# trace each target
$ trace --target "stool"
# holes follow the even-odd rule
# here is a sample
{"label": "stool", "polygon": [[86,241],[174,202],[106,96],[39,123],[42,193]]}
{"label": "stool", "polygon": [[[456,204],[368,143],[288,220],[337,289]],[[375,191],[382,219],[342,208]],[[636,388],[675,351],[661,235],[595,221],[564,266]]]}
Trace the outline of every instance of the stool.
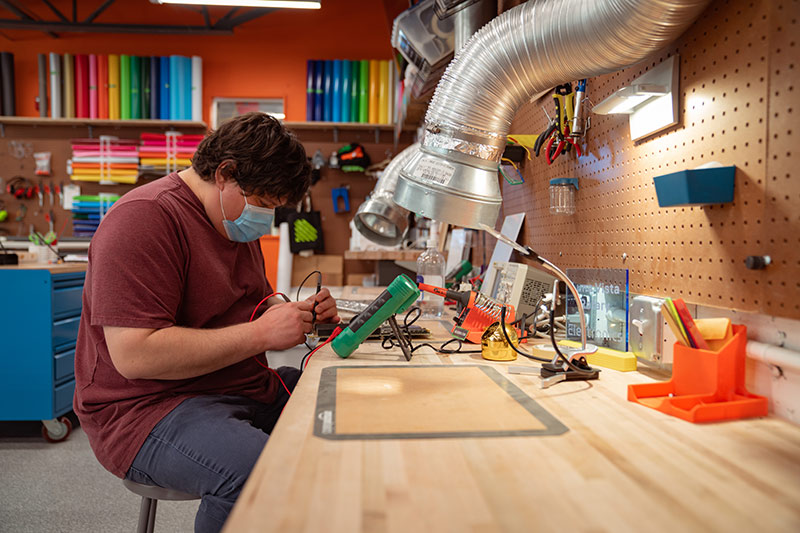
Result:
{"label": "stool", "polygon": [[201,497],[174,490],[150,485],[140,484],[127,479],[123,479],[123,483],[126,488],[132,492],[142,497],[137,533],[153,533],[157,504],[158,500],[175,501],[182,501],[199,499]]}

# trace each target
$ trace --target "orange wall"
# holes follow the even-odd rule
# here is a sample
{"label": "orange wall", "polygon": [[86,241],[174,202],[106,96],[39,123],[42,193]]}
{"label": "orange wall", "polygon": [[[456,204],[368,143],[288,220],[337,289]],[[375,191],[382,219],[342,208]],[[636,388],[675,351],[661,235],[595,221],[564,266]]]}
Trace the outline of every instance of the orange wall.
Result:
{"label": "orange wall", "polygon": [[[231,35],[216,36],[62,33],[55,39],[38,31],[3,30],[0,34],[0,49],[15,53],[17,115],[38,116],[34,101],[38,93],[37,54],[50,52],[149,55],[200,55],[203,60],[203,98],[204,120],[208,122],[212,97],[284,97],[287,121],[305,121],[305,80],[307,59],[387,59],[391,57],[390,35],[391,21],[387,19],[383,1],[323,0],[321,10],[277,10],[237,27]],[[203,18],[185,7],[153,5],[146,0],[120,0],[95,20],[100,23],[134,23],[203,25]],[[210,8],[212,23],[225,14],[228,8]],[[44,20],[56,20],[46,7],[33,14]],[[71,2],[56,2],[66,16],[71,17]],[[96,3],[79,11],[79,19],[88,17]],[[0,9],[0,16],[11,19],[16,17]]]}

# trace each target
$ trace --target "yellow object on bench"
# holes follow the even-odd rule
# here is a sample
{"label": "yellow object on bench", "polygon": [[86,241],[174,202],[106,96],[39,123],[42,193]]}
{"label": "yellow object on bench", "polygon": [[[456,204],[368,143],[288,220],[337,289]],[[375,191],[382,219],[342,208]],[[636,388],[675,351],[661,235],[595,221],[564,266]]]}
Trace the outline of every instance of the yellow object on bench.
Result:
{"label": "yellow object on bench", "polygon": [[[596,352],[586,355],[587,362],[591,365],[598,366],[624,372],[635,371],[637,368],[637,357],[631,352],[624,352],[604,347],[598,347]],[[564,345],[573,348],[577,348],[581,346],[580,342],[563,340],[559,341],[559,345]]]}

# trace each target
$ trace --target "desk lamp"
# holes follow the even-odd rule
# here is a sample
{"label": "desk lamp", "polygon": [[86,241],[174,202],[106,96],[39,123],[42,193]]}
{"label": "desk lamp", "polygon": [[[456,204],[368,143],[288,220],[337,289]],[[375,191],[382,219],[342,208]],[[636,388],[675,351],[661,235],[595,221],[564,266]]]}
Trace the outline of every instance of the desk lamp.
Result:
{"label": "desk lamp", "polygon": [[[546,259],[540,256],[527,245],[523,246],[512,240],[489,226],[482,225],[482,229],[486,231],[500,241],[510,246],[515,250],[524,256],[536,262],[544,269],[551,273],[564,283],[572,294],[579,312],[581,335],[581,348],[562,348],[562,351],[568,352],[572,358],[593,353],[597,350],[596,346],[587,343],[586,324],[585,313],[580,296],[574,284],[561,269]],[[552,364],[556,364],[557,357],[555,357]],[[556,298],[556,294],[553,294],[553,302]]]}

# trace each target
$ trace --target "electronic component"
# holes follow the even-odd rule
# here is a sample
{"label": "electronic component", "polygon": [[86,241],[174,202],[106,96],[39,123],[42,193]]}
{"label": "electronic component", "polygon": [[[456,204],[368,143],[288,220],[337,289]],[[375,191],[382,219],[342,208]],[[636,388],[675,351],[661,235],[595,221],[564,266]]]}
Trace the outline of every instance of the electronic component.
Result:
{"label": "electronic component", "polygon": [[488,296],[501,303],[505,303],[515,308],[518,316],[530,315],[536,312],[535,307],[540,300],[550,289],[555,278],[548,274],[525,264],[510,262],[494,262],[488,272],[484,286],[488,288]]}
{"label": "electronic component", "polygon": [[[327,339],[337,327],[345,328],[350,324],[346,323],[318,323],[314,325],[314,334],[321,340]],[[380,340],[393,334],[391,327],[388,323],[382,324],[367,337],[366,340]],[[408,335],[414,338],[428,337],[432,334],[429,329],[418,325],[412,325],[402,329],[407,330]]]}
{"label": "electronic component", "polygon": [[368,307],[371,302],[369,301],[355,300],[341,299],[337,299],[336,304],[337,310],[341,312],[348,312],[357,314],[361,312]]}

